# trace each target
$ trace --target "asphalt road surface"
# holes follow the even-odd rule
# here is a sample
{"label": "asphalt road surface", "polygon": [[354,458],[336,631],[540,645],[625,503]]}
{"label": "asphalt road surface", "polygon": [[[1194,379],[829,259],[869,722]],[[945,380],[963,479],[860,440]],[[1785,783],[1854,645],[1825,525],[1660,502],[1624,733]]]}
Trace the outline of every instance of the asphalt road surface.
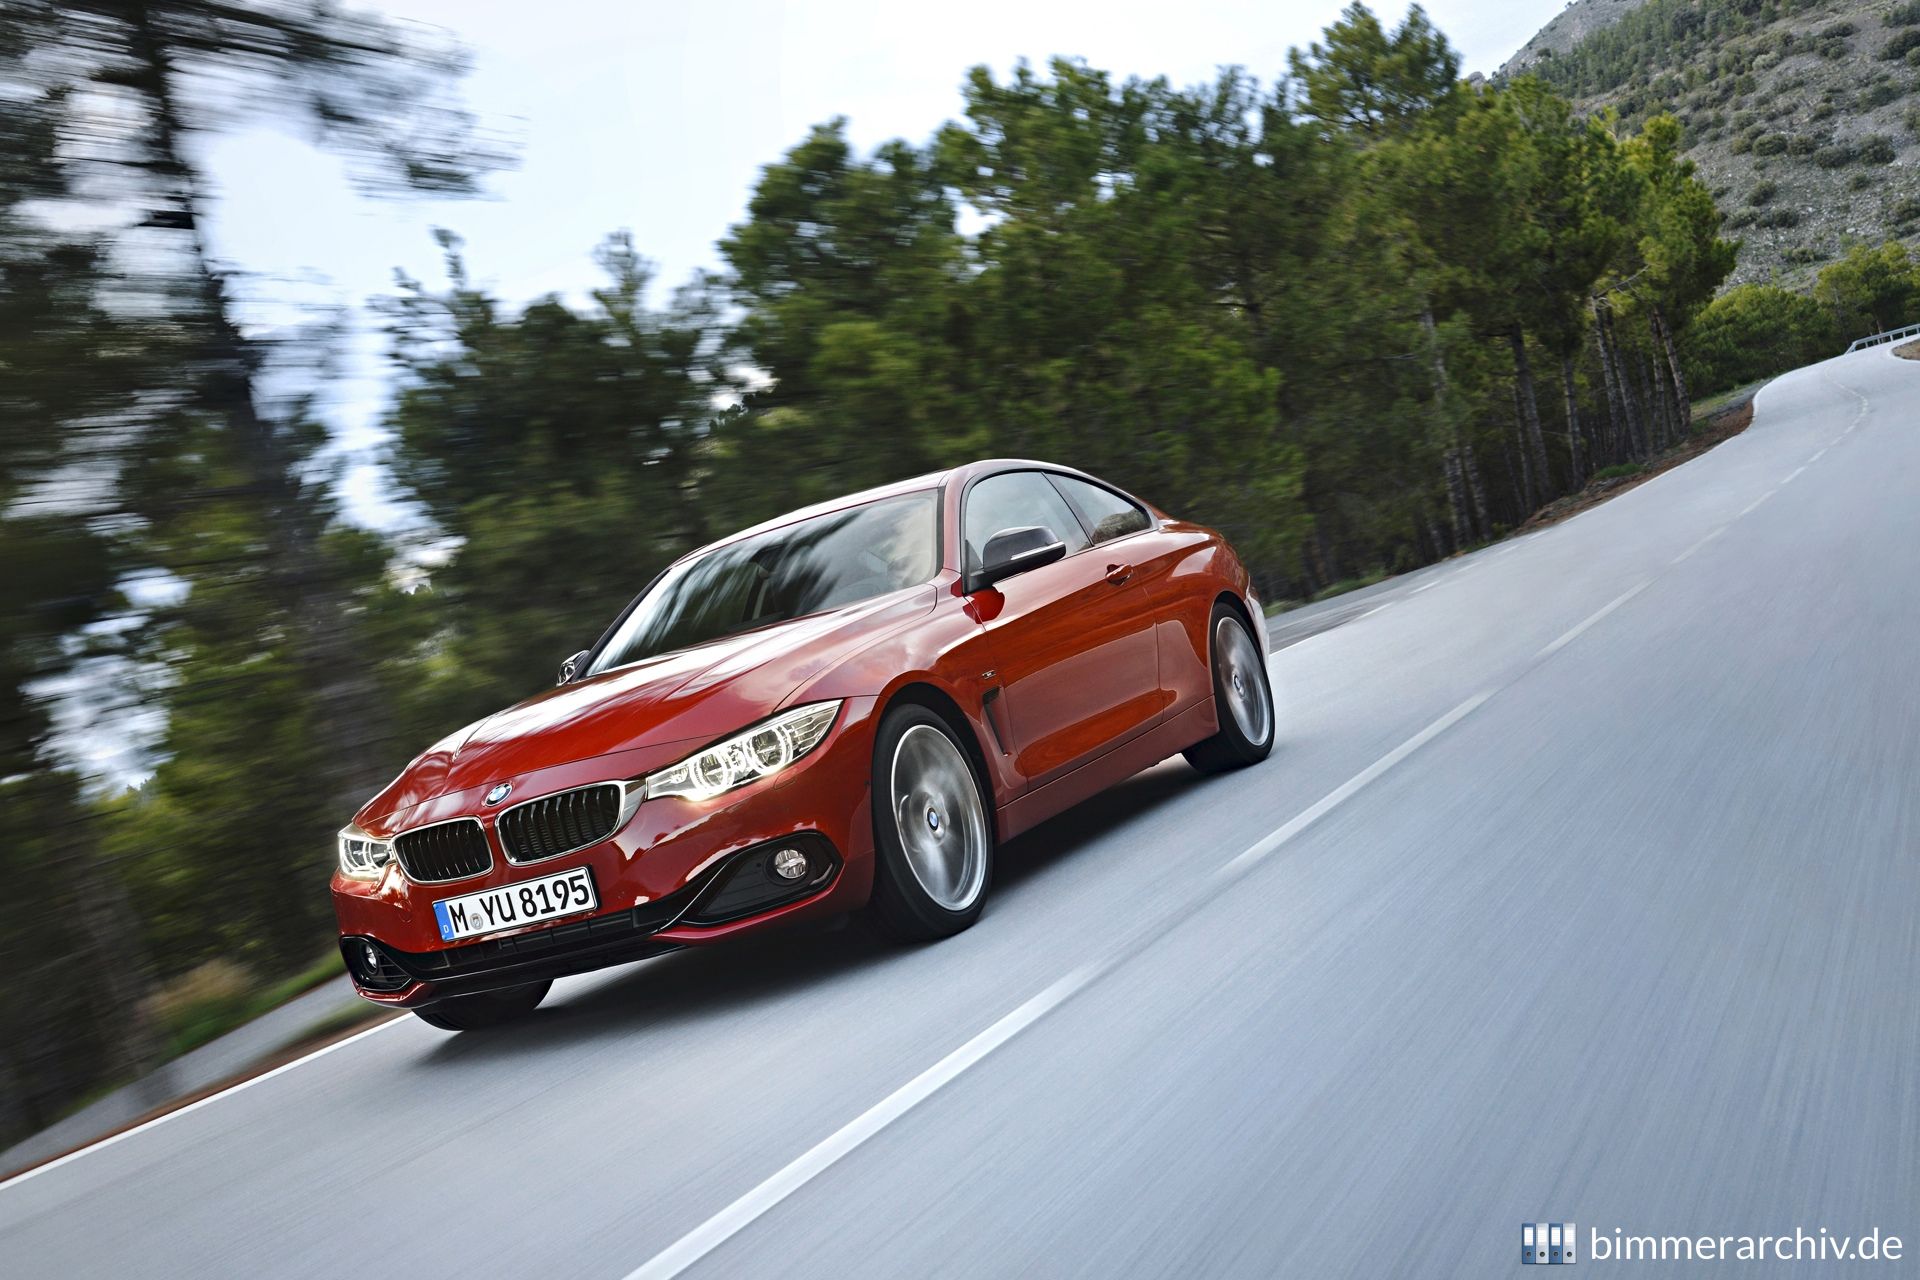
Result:
{"label": "asphalt road surface", "polygon": [[[9,1276],[734,1276],[1487,1276],[1518,1267],[1517,1224],[1545,1218],[1637,1234],[1897,1233],[1910,1256],[1869,1275],[1920,1269],[1920,366],[1878,349],[1794,373],[1762,391],[1754,427],[1701,458],[1559,526],[1411,579],[1373,610],[1275,653],[1282,737],[1269,763],[1206,781],[1175,759],[1006,848],[989,912],[969,934],[916,950],[885,949],[856,930],[677,955],[561,984],[535,1017],[507,1034],[452,1038],[409,1018],[179,1115],[0,1187],[0,1270]],[[1819,1273],[1832,1262],[1751,1267],[1764,1274]]]}

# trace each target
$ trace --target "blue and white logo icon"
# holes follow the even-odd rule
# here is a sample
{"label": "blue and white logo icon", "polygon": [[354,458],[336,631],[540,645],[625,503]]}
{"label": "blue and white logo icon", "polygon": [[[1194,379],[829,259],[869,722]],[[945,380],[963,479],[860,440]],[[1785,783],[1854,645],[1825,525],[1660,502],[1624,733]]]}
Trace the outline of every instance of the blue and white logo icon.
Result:
{"label": "blue and white logo icon", "polygon": [[487,805],[494,805],[500,803],[511,793],[512,787],[510,783],[500,782],[493,787],[485,794],[484,801]]}
{"label": "blue and white logo icon", "polygon": [[1527,1265],[1556,1265],[1576,1263],[1576,1232],[1574,1223],[1522,1223],[1521,1262]]}

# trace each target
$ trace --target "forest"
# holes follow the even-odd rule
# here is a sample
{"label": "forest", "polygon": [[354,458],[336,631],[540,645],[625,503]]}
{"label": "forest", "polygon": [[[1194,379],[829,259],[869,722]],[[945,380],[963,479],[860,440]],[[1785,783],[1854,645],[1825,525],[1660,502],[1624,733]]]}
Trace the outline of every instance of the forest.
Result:
{"label": "forest", "polygon": [[[719,239],[723,270],[665,289],[632,239],[610,227],[590,303],[490,297],[454,230],[442,233],[443,277],[401,281],[379,304],[392,372],[386,468],[431,535],[389,536],[344,519],[328,425],[314,407],[340,343],[335,324],[250,326],[210,231],[204,143],[241,120],[268,120],[339,152],[372,199],[478,191],[509,162],[459,100],[462,51],[321,0],[0,0],[0,555],[0,954],[0,1143],[33,1130],[330,964],[333,832],[419,748],[542,687],[658,570],[701,542],[800,504],[980,456],[1035,456],[1085,468],[1230,536],[1271,601],[1301,600],[1483,545],[1606,469],[1635,469],[1693,432],[1695,400],[1838,351],[1848,338],[1919,318],[1920,272],[1899,245],[1855,248],[1808,296],[1761,284],[1720,293],[1738,252],[1670,117],[1582,117],[1543,80],[1463,81],[1457,53],[1417,7],[1392,24],[1356,4],[1267,83],[1239,69],[1197,86],[1113,76],[1071,59],[966,77],[951,121],[930,138],[856,151],[841,120],[823,122],[763,170],[742,218]],[[151,736],[138,786],[103,776],[75,746],[73,704]]]}

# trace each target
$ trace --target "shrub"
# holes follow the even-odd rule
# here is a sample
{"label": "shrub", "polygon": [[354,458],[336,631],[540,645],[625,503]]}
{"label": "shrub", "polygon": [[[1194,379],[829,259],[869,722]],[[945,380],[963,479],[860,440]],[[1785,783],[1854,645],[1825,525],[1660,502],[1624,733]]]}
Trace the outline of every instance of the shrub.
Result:
{"label": "shrub", "polygon": [[1907,87],[1889,80],[1880,80],[1869,86],[1861,95],[1860,103],[1863,108],[1870,110],[1886,105],[1906,95]]}
{"label": "shrub", "polygon": [[1909,50],[1904,59],[1905,64],[1910,67],[1920,67],[1920,48]]}
{"label": "shrub", "polygon": [[1788,148],[1788,137],[1779,133],[1766,133],[1754,138],[1751,145],[1751,152],[1757,156],[1771,156],[1785,153]]}
{"label": "shrub", "polygon": [[1906,0],[1908,2],[1894,5],[1885,16],[1886,25],[1893,27],[1920,25],[1920,0]]}
{"label": "shrub", "polygon": [[1794,245],[1785,249],[1782,254],[1783,262],[1794,265],[1809,265],[1823,260],[1824,255],[1817,249],[1808,245]]}
{"label": "shrub", "polygon": [[1761,227],[1773,229],[1791,228],[1800,224],[1801,216],[1799,212],[1791,208],[1775,208],[1757,216],[1756,221]]}
{"label": "shrub", "polygon": [[1623,463],[1608,466],[1595,471],[1591,478],[1594,482],[1630,477],[1641,473],[1647,469],[1644,463]]}
{"label": "shrub", "polygon": [[1892,139],[1886,135],[1876,134],[1868,137],[1860,143],[1857,153],[1859,158],[1866,163],[1883,165],[1893,163],[1897,156],[1896,148]]}
{"label": "shrub", "polygon": [[1747,199],[1748,204],[1756,207],[1765,205],[1772,201],[1778,193],[1778,185],[1771,181],[1761,181],[1754,186],[1749,193]]}
{"label": "shrub", "polygon": [[1920,219],[1920,199],[1906,197],[1897,201],[1890,207],[1888,215],[1891,222],[1896,225],[1910,223]]}
{"label": "shrub", "polygon": [[1818,149],[1813,156],[1814,162],[1821,167],[1831,169],[1840,168],[1852,163],[1856,157],[1855,148],[1849,143],[1835,143]]}
{"label": "shrub", "polygon": [[1864,172],[1853,174],[1848,180],[1848,190],[1859,191],[1867,189],[1875,184],[1875,180],[1872,175]]}
{"label": "shrub", "polygon": [[1843,20],[1832,24],[1820,31],[1817,38],[1822,39],[1844,39],[1856,33],[1858,29],[1855,24],[1850,21]]}
{"label": "shrub", "polygon": [[1759,215],[1755,210],[1750,208],[1738,210],[1724,219],[1723,226],[1727,229],[1737,230],[1754,224],[1757,220]]}
{"label": "shrub", "polygon": [[1891,61],[1903,61],[1914,49],[1920,49],[1920,30],[1906,29],[1898,32],[1888,39],[1882,49],[1882,58]]}
{"label": "shrub", "polygon": [[1800,134],[1796,134],[1789,139],[1788,152],[1793,156],[1803,158],[1813,155],[1822,144],[1822,139],[1816,136]]}

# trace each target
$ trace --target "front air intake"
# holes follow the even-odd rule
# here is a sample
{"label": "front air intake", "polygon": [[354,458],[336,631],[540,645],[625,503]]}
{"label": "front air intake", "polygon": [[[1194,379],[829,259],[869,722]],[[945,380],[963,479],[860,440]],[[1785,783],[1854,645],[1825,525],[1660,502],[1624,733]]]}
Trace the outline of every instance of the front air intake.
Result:
{"label": "front air intake", "polygon": [[479,822],[471,818],[462,818],[418,828],[401,834],[393,840],[395,852],[409,878],[417,882],[438,882],[464,878],[485,872],[492,864],[491,850]]}
{"label": "front air intake", "polygon": [[611,836],[618,825],[625,791],[618,783],[608,783],[562,792],[519,804],[501,813],[496,825],[508,859],[518,864],[541,861],[591,846]]}

